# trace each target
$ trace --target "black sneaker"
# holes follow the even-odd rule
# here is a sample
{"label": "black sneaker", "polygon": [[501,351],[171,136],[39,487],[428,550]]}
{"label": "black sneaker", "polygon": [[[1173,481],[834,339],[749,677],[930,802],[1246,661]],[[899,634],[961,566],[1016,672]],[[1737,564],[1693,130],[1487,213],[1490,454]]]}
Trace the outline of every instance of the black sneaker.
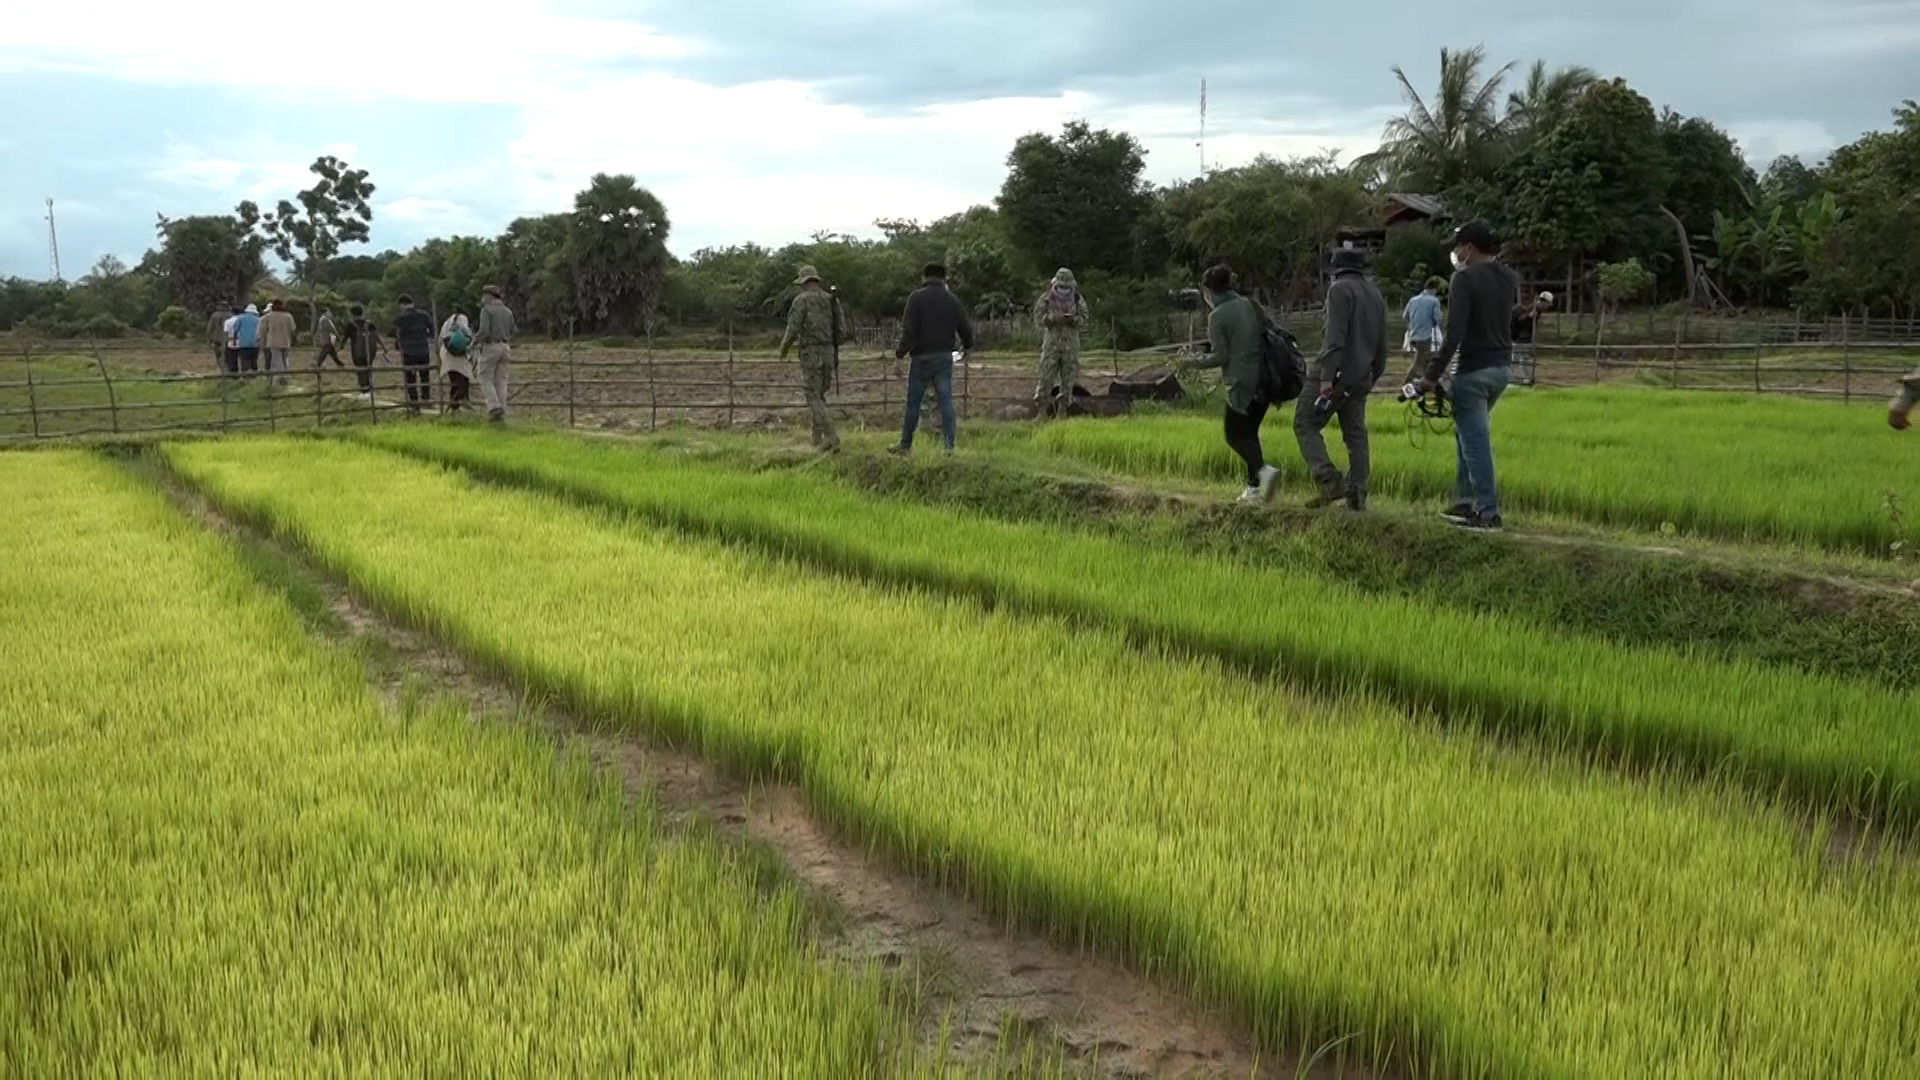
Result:
{"label": "black sneaker", "polygon": [[1345,497],[1346,505],[1351,512],[1365,512],[1367,508],[1367,492],[1349,492]]}
{"label": "black sneaker", "polygon": [[1495,532],[1503,532],[1503,520],[1499,514],[1483,515],[1475,513],[1467,520],[1455,523],[1457,527],[1470,531]]}
{"label": "black sneaker", "polygon": [[1446,521],[1451,524],[1464,526],[1474,520],[1477,516],[1471,504],[1462,502],[1454,504],[1442,512],[1440,516]]}
{"label": "black sneaker", "polygon": [[1307,509],[1314,510],[1324,509],[1340,503],[1348,496],[1342,487],[1322,487],[1319,492],[1304,504]]}

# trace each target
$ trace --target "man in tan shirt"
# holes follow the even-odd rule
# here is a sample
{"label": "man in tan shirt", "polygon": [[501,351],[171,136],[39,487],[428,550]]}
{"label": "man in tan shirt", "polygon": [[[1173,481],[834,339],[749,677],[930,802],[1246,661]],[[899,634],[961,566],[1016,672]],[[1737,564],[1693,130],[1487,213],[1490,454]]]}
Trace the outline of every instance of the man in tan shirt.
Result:
{"label": "man in tan shirt", "polygon": [[271,377],[277,378],[290,373],[290,357],[296,330],[296,322],[291,313],[287,311],[283,300],[277,299],[271,302],[270,310],[261,318],[260,329],[261,346],[265,353],[265,369]]}

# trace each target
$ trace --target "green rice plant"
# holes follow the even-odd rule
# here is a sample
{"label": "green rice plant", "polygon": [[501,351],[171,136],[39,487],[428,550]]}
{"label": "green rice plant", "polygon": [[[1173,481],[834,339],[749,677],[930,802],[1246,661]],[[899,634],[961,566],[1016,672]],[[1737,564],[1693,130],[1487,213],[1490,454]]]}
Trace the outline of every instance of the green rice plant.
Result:
{"label": "green rice plant", "polygon": [[1913,738],[1920,697],[1878,685],[1660,649],[1626,647],[1519,619],[1438,606],[1410,597],[1367,594],[1336,580],[1277,567],[1255,567],[1043,524],[999,522],[961,511],[866,497],[825,478],[785,471],[755,473],[680,459],[633,443],[482,431],[413,429],[368,433],[366,439],[493,475],[524,480],[664,523],[854,573],[1102,623],[1140,637],[1287,674],[1335,693],[1355,685],[1555,746],[1589,747],[1640,765],[1719,772],[1767,795],[1782,790],[1821,809],[1907,828],[1920,821],[1920,743]]}
{"label": "green rice plant", "polygon": [[229,549],[180,517],[159,495],[108,462],[67,452],[0,455],[0,551],[0,933],[0,1076],[264,1074],[892,1076],[918,1067],[905,1052],[913,1038],[876,975],[825,963],[807,941],[801,900],[785,887],[759,897],[742,867],[710,844],[658,836],[649,806],[629,812],[618,787],[524,728],[474,722],[448,706],[391,714],[371,695],[364,673],[344,651],[316,649],[287,607],[256,588]]}
{"label": "green rice plant", "polygon": [[[1920,1076],[1919,874],[1893,854],[1830,855],[1829,832],[1712,782],[1622,778],[1576,760],[1505,749],[1413,722],[1365,692],[1317,702],[1231,675],[1218,663],[1142,651],[1118,633],[816,575],[707,541],[651,532],[549,496],[490,488],[456,473],[340,442],[247,441],[169,447],[172,465],[224,507],[299,545],[391,614],[444,637],[524,684],[614,724],[643,725],[738,767],[793,776],[826,821],[936,880],[965,890],[1003,918],[1123,958],[1245,1018],[1265,1045],[1319,1046],[1344,1037],[1355,1056],[1432,1076]],[[419,568],[427,554],[464,572],[456,586]]]}
{"label": "green rice plant", "polygon": [[[1887,489],[1920,502],[1920,477],[1913,440],[1887,429],[1883,412],[1795,398],[1610,388],[1509,392],[1494,412],[1493,435],[1503,508],[1573,516],[1606,525],[1653,529],[1668,525],[1688,533],[1735,539],[1781,540],[1885,555],[1895,542],[1920,543],[1920,526],[1894,527],[1882,509]],[[1224,446],[1217,418],[1161,414],[1107,422],[1048,425],[1032,435],[1035,447],[1119,472],[1223,481],[1241,476],[1245,466]],[[1457,464],[1451,435],[1407,437],[1402,405],[1376,394],[1371,409],[1375,491],[1398,497],[1435,500],[1451,498]],[[1309,481],[1293,443],[1290,412],[1281,412],[1265,426],[1267,458],[1282,469],[1289,484],[1305,487]]]}

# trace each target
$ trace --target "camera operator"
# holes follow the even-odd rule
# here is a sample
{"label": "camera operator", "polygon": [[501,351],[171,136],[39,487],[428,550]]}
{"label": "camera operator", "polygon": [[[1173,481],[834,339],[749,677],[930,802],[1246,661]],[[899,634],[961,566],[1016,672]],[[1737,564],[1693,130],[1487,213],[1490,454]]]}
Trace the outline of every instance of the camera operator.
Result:
{"label": "camera operator", "polygon": [[[1310,509],[1325,508],[1344,499],[1350,510],[1365,511],[1370,470],[1369,435],[1366,422],[1367,397],[1374,383],[1385,373],[1387,354],[1386,306],[1378,287],[1364,275],[1365,255],[1351,248],[1342,248],[1332,253],[1333,280],[1326,297],[1323,347],[1309,379],[1295,408],[1294,431],[1303,457],[1320,489],[1307,504]],[[1344,477],[1330,459],[1323,432],[1327,423],[1337,415],[1348,454],[1348,471]]]}
{"label": "camera operator", "polygon": [[1462,225],[1451,239],[1456,270],[1450,285],[1448,319],[1443,347],[1431,358],[1418,390],[1430,393],[1457,355],[1458,365],[1449,390],[1455,422],[1457,461],[1454,503],[1443,515],[1453,525],[1474,530],[1499,531],[1502,527],[1490,433],[1490,413],[1509,384],[1512,353],[1511,325],[1517,306],[1519,283],[1516,273],[1496,259],[1497,246],[1488,225],[1477,221]]}

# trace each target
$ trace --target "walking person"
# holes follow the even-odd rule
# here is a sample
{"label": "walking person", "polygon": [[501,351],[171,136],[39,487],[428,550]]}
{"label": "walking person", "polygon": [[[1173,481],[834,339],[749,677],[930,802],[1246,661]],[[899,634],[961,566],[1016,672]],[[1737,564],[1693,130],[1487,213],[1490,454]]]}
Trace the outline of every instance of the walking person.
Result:
{"label": "walking person", "polygon": [[371,399],[373,388],[371,372],[375,355],[384,350],[384,344],[372,320],[366,317],[364,308],[356,303],[350,309],[349,351],[355,370],[360,397]]}
{"label": "walking person", "polygon": [[779,357],[784,360],[794,346],[798,346],[805,398],[810,412],[810,442],[815,449],[835,453],[840,450],[840,440],[826,404],[826,395],[834,382],[838,343],[846,336],[846,326],[837,298],[822,287],[822,280],[813,266],[801,266],[795,283],[801,290],[792,303]]}
{"label": "walking person", "polygon": [[321,368],[328,359],[332,360],[337,367],[345,368],[336,345],[338,333],[335,321],[329,309],[322,309],[315,331],[316,352],[313,365],[317,369]]}
{"label": "walking person", "polygon": [[1519,282],[1516,273],[1496,258],[1498,248],[1488,225],[1477,221],[1461,225],[1452,238],[1456,267],[1450,286],[1448,316],[1443,347],[1430,359],[1419,390],[1430,392],[1456,357],[1458,362],[1449,391],[1454,413],[1457,459],[1453,504],[1442,514],[1453,525],[1473,530],[1499,531],[1502,527],[1490,430],[1490,414],[1510,383],[1512,353],[1511,326],[1518,306]]}
{"label": "walking person", "polygon": [[233,337],[238,352],[239,370],[248,375],[257,374],[259,367],[261,318],[255,305],[249,304],[236,316]]}
{"label": "walking person", "polygon": [[931,262],[923,268],[923,285],[910,295],[903,312],[901,337],[895,353],[897,371],[899,361],[910,357],[905,414],[900,441],[889,452],[901,455],[910,455],[926,387],[931,384],[938,398],[945,454],[951,456],[956,449],[957,420],[951,391],[956,338],[962,355],[974,346],[974,327],[963,303],[947,288],[945,266]]}
{"label": "walking person", "polygon": [[1408,326],[1407,344],[1413,355],[1413,361],[1402,384],[1414,384],[1421,378],[1436,346],[1435,338],[1439,335],[1442,314],[1438,291],[1444,282],[1438,276],[1428,277],[1422,292],[1409,299],[1402,313]]}
{"label": "walking person", "polygon": [[227,354],[229,334],[228,321],[233,317],[233,312],[223,309],[216,309],[209,317],[206,331],[207,341],[212,349],[216,370],[230,371]]}
{"label": "walking person", "polygon": [[1920,404],[1920,369],[1902,378],[1899,394],[1889,403],[1889,423],[1896,430],[1904,431],[1908,429],[1911,423],[1910,416]]}
{"label": "walking person", "polygon": [[456,310],[442,325],[438,337],[440,348],[440,370],[448,382],[448,412],[459,413],[470,402],[470,388],[473,372],[471,356],[474,340],[471,324],[463,311]]}
{"label": "walking person", "polygon": [[[1349,509],[1358,512],[1366,509],[1370,471],[1370,451],[1366,412],[1368,394],[1387,368],[1386,304],[1376,285],[1364,275],[1365,257],[1359,250],[1341,248],[1332,255],[1333,279],[1326,296],[1323,347],[1298,402],[1294,417],[1296,440],[1319,489],[1307,506],[1318,510],[1344,500]],[[1332,462],[1323,435],[1326,424],[1337,417],[1348,454],[1348,469],[1344,475]]]}
{"label": "walking person", "polygon": [[505,423],[508,394],[508,377],[511,358],[511,342],[515,329],[515,320],[498,286],[488,285],[483,290],[484,298],[475,329],[475,336],[479,346],[479,355],[476,367],[490,422]]}
{"label": "walking person", "polygon": [[240,357],[238,341],[238,322],[245,309],[236,304],[231,306],[229,315],[221,322],[224,342],[223,359],[225,372],[229,375],[238,375],[240,368]]}
{"label": "walking person", "polygon": [[284,376],[290,374],[290,358],[297,327],[293,315],[287,311],[284,300],[276,299],[271,302],[269,311],[261,318],[260,335],[265,361],[263,366],[276,387]]}
{"label": "walking person", "polygon": [[1068,415],[1079,370],[1082,326],[1089,320],[1089,310],[1070,269],[1060,268],[1034,307],[1034,322],[1042,334],[1040,380],[1036,396],[1046,414],[1064,418]]}
{"label": "walking person", "polygon": [[1238,502],[1271,501],[1279,471],[1266,463],[1259,431],[1271,404],[1265,397],[1261,345],[1264,315],[1255,303],[1232,289],[1232,271],[1224,262],[1207,270],[1202,279],[1203,297],[1211,310],[1208,320],[1208,354],[1192,362],[1193,367],[1222,369],[1228,394],[1223,425],[1226,444],[1245,462],[1246,487]]}
{"label": "walking person", "polygon": [[432,401],[432,347],[436,334],[431,315],[415,306],[410,295],[403,294],[398,298],[399,308],[394,325],[394,336],[401,355],[408,416],[419,416],[422,405],[430,405]]}

